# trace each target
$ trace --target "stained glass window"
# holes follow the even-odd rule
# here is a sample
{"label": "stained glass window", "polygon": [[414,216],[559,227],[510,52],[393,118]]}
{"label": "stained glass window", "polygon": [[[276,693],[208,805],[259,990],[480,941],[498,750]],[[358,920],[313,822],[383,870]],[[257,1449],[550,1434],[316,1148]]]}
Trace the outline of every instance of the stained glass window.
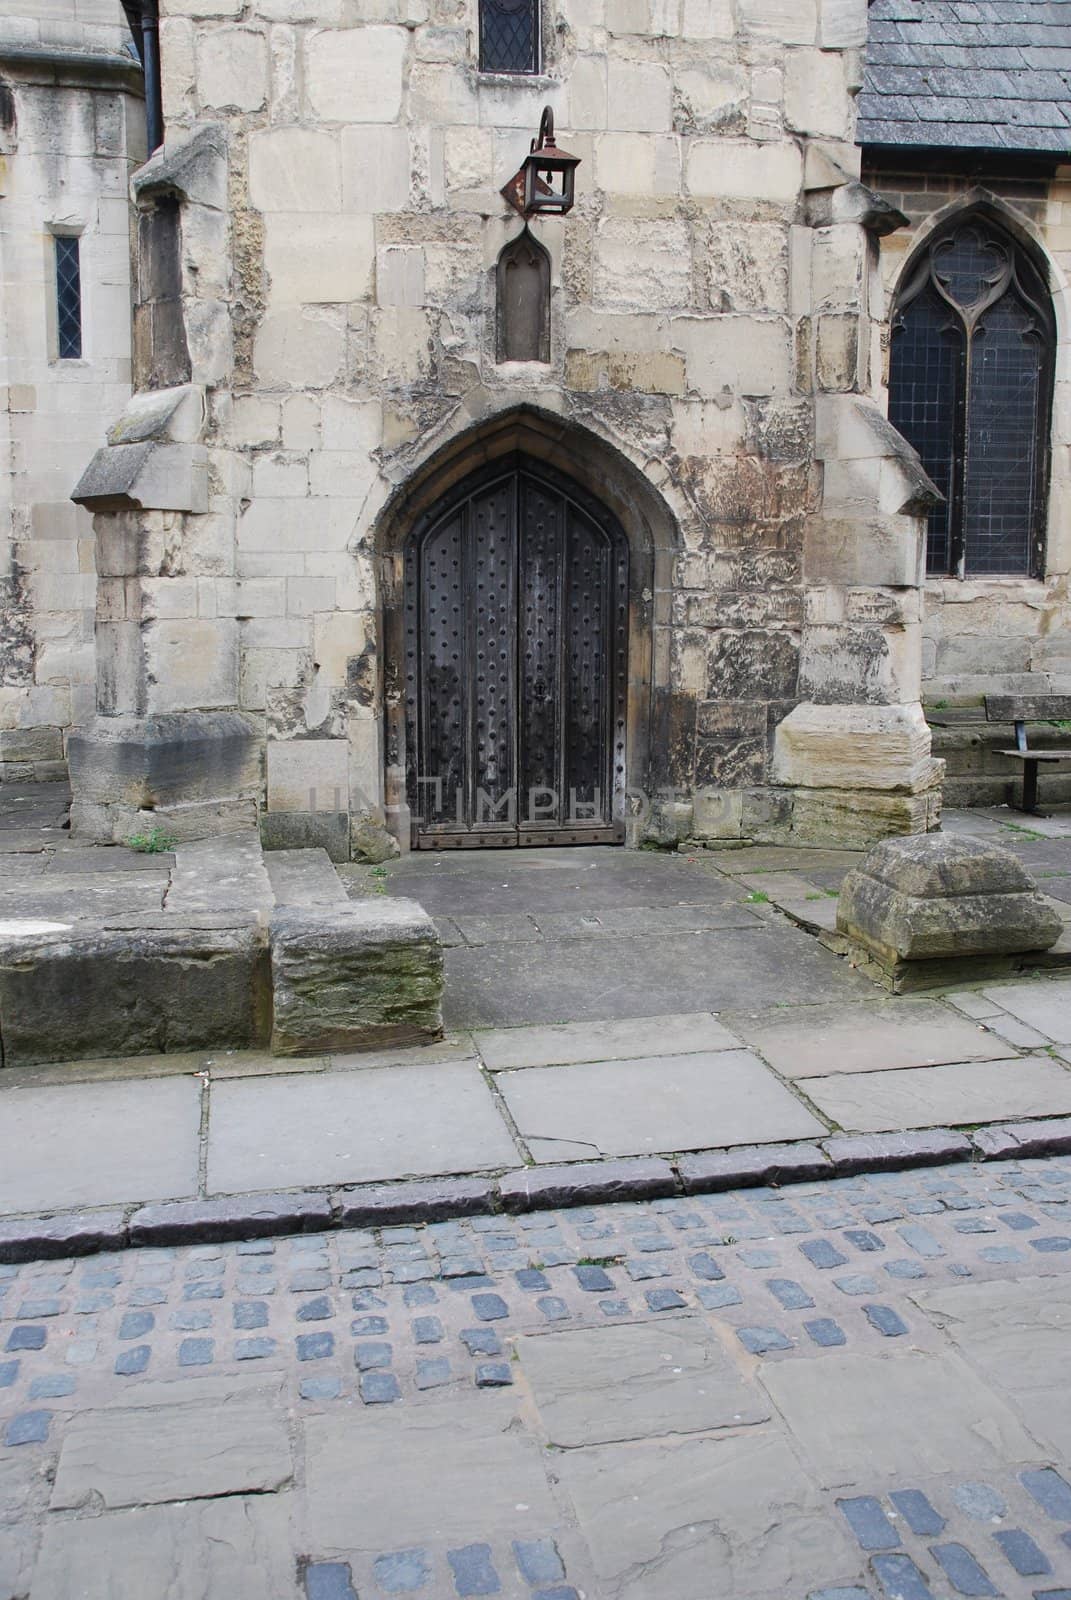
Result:
{"label": "stained glass window", "polygon": [[1055,331],[1050,296],[1040,274],[1021,247],[996,223],[980,213],[969,213],[936,235],[908,272],[893,316],[890,373],[890,419],[915,448],[946,501],[929,514],[927,571],[961,576],[1026,574],[1042,571],[1045,504]]}
{"label": "stained glass window", "polygon": [[82,354],[82,320],[79,237],[58,235],[54,238],[55,250],[57,330],[58,336],[58,358],[63,359],[79,359]]}
{"label": "stained glass window", "polygon": [[533,75],[539,71],[539,0],[480,0],[479,8],[480,30],[480,71]]}

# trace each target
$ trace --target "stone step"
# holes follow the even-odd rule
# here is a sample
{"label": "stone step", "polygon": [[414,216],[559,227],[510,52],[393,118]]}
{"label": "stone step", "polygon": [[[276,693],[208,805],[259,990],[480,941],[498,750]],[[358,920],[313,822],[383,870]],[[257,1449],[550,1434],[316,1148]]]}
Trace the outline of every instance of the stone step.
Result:
{"label": "stone step", "polygon": [[[0,1042],[3,1065],[13,1067],[107,1056],[239,1048],[272,1042],[276,1052],[289,1055],[432,1040],[441,1036],[442,954],[429,916],[414,901],[350,900],[324,849],[300,849],[264,855],[256,833],[213,837],[176,846],[171,870],[146,856],[146,872],[130,871],[124,853],[116,871],[41,873],[31,857],[31,878],[5,877],[0,884]],[[104,866],[107,852],[94,850],[93,867]]]}
{"label": "stone step", "polygon": [[255,833],[217,836],[180,845],[175,850],[176,861],[164,908],[178,918],[215,911],[247,916],[265,923],[273,905],[272,887],[265,867],[259,839]]}
{"label": "stone step", "polygon": [[264,856],[264,865],[272,890],[275,905],[279,907],[309,907],[348,903],[345,889],[326,851],[318,848],[300,849],[272,851]]}

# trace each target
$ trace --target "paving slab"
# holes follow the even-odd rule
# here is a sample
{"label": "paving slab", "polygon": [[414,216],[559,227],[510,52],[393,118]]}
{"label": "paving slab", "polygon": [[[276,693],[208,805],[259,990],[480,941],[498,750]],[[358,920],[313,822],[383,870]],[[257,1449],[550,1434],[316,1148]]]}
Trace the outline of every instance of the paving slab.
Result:
{"label": "paving slab", "polygon": [[709,861],[663,856],[611,847],[589,847],[570,850],[459,852],[432,858],[419,851],[388,865],[387,892],[417,898],[431,914],[489,916],[511,913],[532,914],[649,906],[724,903],[735,897],[732,887]]}
{"label": "paving slab", "polygon": [[1013,1282],[961,1283],[911,1293],[910,1298],[942,1330],[945,1336],[985,1378],[1012,1398],[1017,1412],[1034,1437],[1065,1461],[1071,1448],[1071,1393],[1066,1382],[1068,1350],[1071,1345],[1071,1282],[1068,1278],[1022,1277]]}
{"label": "paving slab", "polygon": [[258,1396],[214,1404],[199,1403],[86,1411],[74,1418],[66,1429],[50,1503],[53,1510],[69,1510],[100,1502],[107,1509],[228,1495],[277,1490],[291,1478],[293,1465],[285,1415],[281,1408],[268,1408]]}
{"label": "paving slab", "polygon": [[316,848],[264,852],[263,864],[277,905],[308,906],[337,904],[347,901],[346,891],[325,850]]}
{"label": "paving slab", "polygon": [[563,1448],[751,1425],[766,1421],[772,1413],[767,1397],[744,1377],[736,1361],[717,1340],[704,1318],[684,1315],[653,1323],[557,1332],[523,1339],[517,1344],[522,1369],[528,1378],[549,1442]]}
{"label": "paving slab", "polygon": [[[46,860],[49,875],[113,873],[158,873],[166,876],[175,865],[175,855],[171,852],[145,853],[119,846],[97,845],[54,851]],[[6,848],[7,840],[2,839],[0,846]]]}
{"label": "paving slab", "polygon": [[489,1027],[650,1015],[652,1011],[683,1012],[726,1009],[746,994],[754,1008],[867,998],[874,993],[872,985],[798,929],[757,920],[746,929],[667,934],[658,938],[589,938],[473,950],[456,948],[445,951],[444,1015],[448,1027]]}
{"label": "paving slab", "polygon": [[1007,1401],[997,1394],[956,1354],[917,1350],[882,1355],[846,1351],[835,1356],[764,1363],[759,1379],[774,1402],[816,1482],[828,1489],[859,1482],[897,1484],[936,1474],[982,1477],[1037,1460],[1040,1447],[1018,1420]]}
{"label": "paving slab", "polygon": [[1058,1043],[1071,1043],[1071,981],[1059,980],[1039,980],[1030,982],[1003,985],[983,990],[984,997]]}
{"label": "paving slab", "polygon": [[128,913],[160,912],[168,885],[167,875],[151,870],[115,873],[50,871],[24,881],[14,878],[0,878],[0,917],[57,917],[64,921],[95,920]]}
{"label": "paving slab", "polygon": [[681,905],[625,906],[566,912],[536,912],[533,918],[545,938],[550,939],[592,936],[648,936],[698,929],[747,929],[753,925],[753,915],[743,906],[733,904]]}
{"label": "paving slab", "polygon": [[444,1538],[459,1547],[502,1526],[516,1528],[518,1539],[536,1535],[555,1525],[557,1518],[538,1444],[522,1427],[517,1406],[508,1395],[483,1394],[475,1406],[466,1395],[433,1400],[421,1407],[378,1415],[371,1411],[355,1420],[348,1414],[312,1416],[306,1424],[306,1510],[311,1541],[318,1554],[399,1550]]}
{"label": "paving slab", "polygon": [[731,1024],[746,1042],[754,1046],[781,1074],[796,1079],[840,1073],[870,1072],[950,1062],[1007,1058],[1007,1045],[977,1024],[933,1001],[904,998],[896,1001],[874,1001],[868,1004],[831,1007],[809,1007],[787,1013],[775,1011],[760,1017],[736,1013]]}
{"label": "paving slab", "polygon": [[213,1088],[208,1141],[208,1192],[225,1193],[476,1171],[515,1165],[519,1154],[477,1067],[461,1061],[279,1078],[226,1081]]}
{"label": "paving slab", "polygon": [[547,1027],[528,1027],[479,1031],[472,1037],[486,1065],[493,1071],[535,1066],[635,1058],[657,1053],[663,1055],[738,1048],[741,1041],[709,1012],[572,1023]]}
{"label": "paving slab", "polygon": [[46,1524],[29,1600],[71,1600],[78,1595],[93,1600],[145,1600],[154,1595],[173,1600],[295,1600],[294,1563],[287,1527],[287,1497],[239,1496],[217,1500],[195,1500],[183,1505],[165,1505]]}
{"label": "paving slab", "polygon": [[0,1090],[0,1214],[69,1209],[128,1201],[189,1197],[197,1192],[201,1086],[196,1078],[176,1077],[10,1090]]}
{"label": "paving slab", "polygon": [[508,913],[501,915],[476,916],[470,915],[460,915],[452,919],[453,924],[467,945],[478,946],[496,943],[532,942],[541,940],[541,932],[532,918],[522,913]]}
{"label": "paving slab", "polygon": [[641,1442],[564,1451],[555,1468],[572,1503],[592,1555],[597,1579],[616,1600],[649,1600],[655,1595],[680,1600],[709,1600],[712,1595],[762,1600],[806,1594],[813,1572],[860,1572],[862,1561],[845,1534],[827,1515],[820,1495],[797,1462],[785,1437],[766,1429],[734,1437]]}
{"label": "paving slab", "polygon": [[585,1158],[597,1154],[620,1156],[814,1137],[828,1131],[752,1053],[738,1050],[526,1069],[498,1076],[497,1083],[521,1135],[538,1162]]}
{"label": "paving slab", "polygon": [[794,873],[813,882],[813,874],[820,871],[847,871],[862,859],[863,852],[857,851],[817,848],[770,846],[755,846],[717,856],[716,865],[718,872],[734,878],[744,877],[756,873]]}
{"label": "paving slab", "polygon": [[940,1126],[963,1126],[1011,1118],[1051,1116],[1071,1113],[1071,1071],[1049,1058],[1036,1056],[1003,1060],[959,1063],[878,1073],[843,1074],[807,1080],[807,1095],[820,1111],[846,1130],[865,1133]]}

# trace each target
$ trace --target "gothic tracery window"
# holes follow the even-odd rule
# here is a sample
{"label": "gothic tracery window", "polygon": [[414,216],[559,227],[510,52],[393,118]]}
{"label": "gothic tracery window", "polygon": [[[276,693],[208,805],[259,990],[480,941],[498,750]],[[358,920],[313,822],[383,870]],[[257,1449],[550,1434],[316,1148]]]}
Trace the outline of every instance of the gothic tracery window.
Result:
{"label": "gothic tracery window", "polygon": [[924,466],[946,499],[929,516],[926,569],[933,575],[983,576],[1039,573],[1042,569],[1055,332],[1050,295],[1037,269],[1012,236],[981,212],[970,212],[935,234],[907,274],[892,317],[889,418],[919,452]]}
{"label": "gothic tracery window", "polygon": [[536,74],[540,68],[540,0],[479,0],[479,63],[481,71],[517,74]]}

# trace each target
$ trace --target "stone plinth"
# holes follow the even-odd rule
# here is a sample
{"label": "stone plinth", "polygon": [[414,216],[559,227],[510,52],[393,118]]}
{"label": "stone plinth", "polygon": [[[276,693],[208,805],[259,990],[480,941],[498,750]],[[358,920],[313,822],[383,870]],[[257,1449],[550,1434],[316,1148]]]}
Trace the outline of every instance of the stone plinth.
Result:
{"label": "stone plinth", "polygon": [[925,833],[939,822],[943,763],[930,755],[930,732],[918,703],[889,705],[840,705],[806,703],[798,704],[777,727],[771,769],[773,781],[792,787],[791,837],[807,843],[836,842],[853,845],[866,844],[896,834]]}
{"label": "stone plinth", "polygon": [[167,713],[142,717],[131,716],[97,717],[90,726],[69,737],[68,755],[73,793],[72,832],[83,838],[116,843],[157,828],[178,840],[255,828],[262,767],[260,743],[251,721],[236,711]]}
{"label": "stone plinth", "polygon": [[270,1009],[264,931],[248,920],[205,915],[194,926],[163,913],[114,919],[111,926],[24,921],[6,922],[0,934],[0,1003],[5,1067],[85,1058],[248,1047],[265,1040]]}
{"label": "stone plinth", "polygon": [[441,1037],[442,953],[435,927],[427,913],[414,900],[377,898],[342,906],[279,909],[272,919],[270,939],[274,1002],[273,1053],[280,1055],[297,1055],[327,1050],[366,1050],[392,1045],[425,1043]]}
{"label": "stone plinth", "polygon": [[1000,847],[974,840],[935,835],[888,839],[869,851],[859,868],[849,873],[842,884],[837,915],[837,932],[876,979],[897,992],[974,979],[1015,970],[1019,955],[1047,950],[1059,937],[1063,926],[1017,858]]}

